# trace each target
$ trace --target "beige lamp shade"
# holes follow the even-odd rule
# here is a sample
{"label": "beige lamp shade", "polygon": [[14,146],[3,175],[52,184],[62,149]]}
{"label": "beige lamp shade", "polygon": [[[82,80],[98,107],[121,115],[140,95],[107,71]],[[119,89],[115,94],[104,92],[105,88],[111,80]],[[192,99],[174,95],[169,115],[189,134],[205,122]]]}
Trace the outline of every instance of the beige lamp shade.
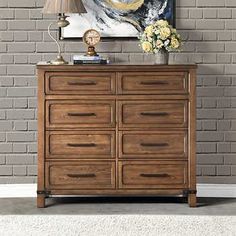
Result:
{"label": "beige lamp shade", "polygon": [[87,13],[87,12],[83,4],[82,0],[47,0],[44,7],[42,12],[47,14],[51,14],[68,13]]}

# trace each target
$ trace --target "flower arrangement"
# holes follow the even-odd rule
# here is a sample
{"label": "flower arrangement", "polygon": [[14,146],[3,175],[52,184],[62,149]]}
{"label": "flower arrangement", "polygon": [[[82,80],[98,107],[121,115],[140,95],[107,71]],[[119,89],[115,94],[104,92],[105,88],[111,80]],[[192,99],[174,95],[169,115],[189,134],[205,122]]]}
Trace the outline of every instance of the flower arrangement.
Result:
{"label": "flower arrangement", "polygon": [[179,51],[181,47],[182,44],[180,35],[177,33],[176,29],[171,26],[166,20],[159,20],[152,24],[146,27],[145,31],[140,35],[139,39],[141,44],[140,45],[144,52],[148,53],[152,53],[155,54],[163,50],[167,52],[174,51]]}

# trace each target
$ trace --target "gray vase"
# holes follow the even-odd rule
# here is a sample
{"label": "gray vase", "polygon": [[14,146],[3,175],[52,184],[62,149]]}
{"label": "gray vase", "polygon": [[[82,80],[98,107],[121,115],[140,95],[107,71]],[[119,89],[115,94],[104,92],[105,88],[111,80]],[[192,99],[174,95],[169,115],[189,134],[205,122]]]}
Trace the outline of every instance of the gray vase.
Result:
{"label": "gray vase", "polygon": [[167,65],[169,61],[169,52],[165,50],[163,50],[159,51],[159,52],[155,54],[155,64],[163,65]]}

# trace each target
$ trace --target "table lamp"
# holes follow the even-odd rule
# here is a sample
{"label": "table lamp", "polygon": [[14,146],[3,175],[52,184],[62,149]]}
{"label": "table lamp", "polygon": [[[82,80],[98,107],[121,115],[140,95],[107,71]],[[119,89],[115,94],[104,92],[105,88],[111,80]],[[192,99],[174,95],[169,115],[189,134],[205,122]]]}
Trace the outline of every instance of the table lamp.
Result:
{"label": "table lamp", "polygon": [[57,14],[59,18],[57,22],[52,22],[48,27],[48,33],[51,39],[57,44],[58,50],[58,55],[56,59],[49,62],[54,65],[64,65],[69,63],[64,60],[64,59],[61,54],[61,49],[60,45],[56,39],[52,36],[51,31],[51,26],[56,23],[58,27],[63,28],[69,25],[70,24],[68,20],[65,19],[69,16],[64,15],[67,13],[77,13],[81,14],[83,13],[87,13],[87,12],[83,4],[82,0],[47,0],[44,7],[42,12],[46,14]]}

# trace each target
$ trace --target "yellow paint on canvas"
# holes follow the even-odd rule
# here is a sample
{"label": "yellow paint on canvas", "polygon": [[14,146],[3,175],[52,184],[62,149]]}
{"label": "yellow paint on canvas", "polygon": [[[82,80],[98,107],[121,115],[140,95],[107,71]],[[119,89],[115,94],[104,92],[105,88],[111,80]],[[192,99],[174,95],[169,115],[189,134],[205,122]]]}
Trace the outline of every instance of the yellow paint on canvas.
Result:
{"label": "yellow paint on canvas", "polygon": [[106,0],[107,3],[113,8],[119,10],[126,10],[124,11],[132,10],[136,10],[142,6],[144,2],[144,0],[134,0],[129,3],[126,3],[118,2],[115,0]]}

